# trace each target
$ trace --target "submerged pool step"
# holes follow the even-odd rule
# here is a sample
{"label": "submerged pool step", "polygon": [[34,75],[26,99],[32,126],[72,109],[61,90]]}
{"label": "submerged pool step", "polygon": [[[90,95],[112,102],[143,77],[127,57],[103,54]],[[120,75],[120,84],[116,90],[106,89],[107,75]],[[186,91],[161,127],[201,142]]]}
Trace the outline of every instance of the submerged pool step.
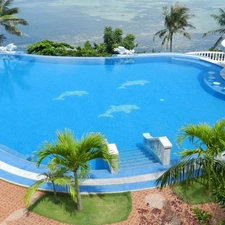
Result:
{"label": "submerged pool step", "polygon": [[150,160],[146,160],[144,161],[135,161],[137,162],[133,161],[125,162],[119,164],[119,167],[120,169],[127,168],[139,167],[144,166],[149,166],[156,163],[160,163],[155,161]]}
{"label": "submerged pool step", "polygon": [[140,156],[135,156],[137,157],[124,158],[120,158],[119,161],[121,165],[126,164],[124,165],[131,164],[140,164],[141,162],[144,163],[144,162],[149,163],[153,163],[158,162],[154,157]]}
{"label": "submerged pool step", "polygon": [[154,158],[154,156],[145,150],[141,149],[140,149],[136,148],[138,149],[133,149],[122,151],[119,153],[119,158],[122,159],[134,158],[139,157],[143,157]]}
{"label": "submerged pool step", "polygon": [[120,153],[119,158],[119,167],[121,170],[131,168],[145,167],[155,164],[153,163],[158,163],[158,162],[153,155],[142,148],[135,148],[133,149],[129,149],[124,151]]}

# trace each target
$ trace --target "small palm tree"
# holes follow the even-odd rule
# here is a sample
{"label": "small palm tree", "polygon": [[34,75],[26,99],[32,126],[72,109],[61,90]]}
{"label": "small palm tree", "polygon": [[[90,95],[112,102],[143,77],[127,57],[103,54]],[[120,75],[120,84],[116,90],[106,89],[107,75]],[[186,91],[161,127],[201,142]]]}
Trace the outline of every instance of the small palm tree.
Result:
{"label": "small palm tree", "polygon": [[[18,36],[22,36],[23,33],[17,28],[17,25],[28,25],[28,21],[25,20],[21,18],[14,16],[15,13],[16,15],[19,11],[19,9],[18,7],[10,8],[9,7],[13,2],[13,0],[0,0],[0,25],[2,25],[5,29],[8,32],[14,35]],[[1,37],[1,42],[4,41],[5,37],[4,35],[2,36]]]}
{"label": "small palm tree", "polygon": [[225,163],[217,157],[225,150],[225,118],[215,123],[213,127],[211,127],[207,124],[203,123],[203,124],[194,125],[190,124],[181,128],[179,132],[177,138],[179,147],[187,137],[195,148],[190,150],[185,149],[180,153],[181,161],[171,167],[162,175],[156,180],[156,184],[161,186],[161,188],[167,185],[167,184],[171,185],[184,180],[186,181],[186,187],[190,186],[194,178],[200,177],[203,183],[208,185],[208,191],[211,191],[212,185],[216,186],[224,182],[225,168]]}
{"label": "small palm tree", "polygon": [[156,36],[160,36],[158,37],[162,39],[162,48],[166,43],[166,47],[167,49],[169,44],[170,48],[170,52],[172,52],[173,35],[177,33],[180,34],[189,39],[191,39],[191,37],[189,33],[185,31],[186,27],[192,28],[196,28],[194,26],[189,23],[188,22],[188,18],[189,19],[195,15],[188,13],[190,9],[184,6],[179,5],[177,2],[173,4],[172,5],[169,11],[168,7],[163,7],[164,26],[165,28],[159,31],[154,35],[153,40],[154,41]]}
{"label": "small palm tree", "polygon": [[30,203],[31,198],[33,195],[38,189],[42,184],[51,182],[52,183],[54,196],[56,196],[56,185],[65,186],[67,186],[70,194],[74,199],[75,194],[72,187],[71,186],[71,177],[65,175],[66,172],[65,169],[57,169],[59,170],[45,172],[39,175],[39,178],[41,179],[38,180],[28,188],[26,193],[24,197],[27,207]]}
{"label": "small palm tree", "polygon": [[77,202],[77,208],[79,211],[82,210],[82,205],[80,192],[79,187],[79,178],[86,178],[91,168],[90,167],[89,161],[97,158],[102,159],[108,163],[116,171],[118,166],[118,161],[117,156],[109,153],[107,144],[104,136],[99,133],[90,133],[87,135],[82,137],[80,141],[74,139],[73,132],[67,129],[63,133],[58,131],[57,132],[57,141],[53,142],[54,143],[45,142],[41,148],[37,153],[37,165],[39,166],[43,159],[50,156],[50,160],[48,166],[53,169],[56,168],[63,168],[67,171],[71,171],[73,173],[74,179],[75,190]]}
{"label": "small palm tree", "polygon": [[203,37],[207,36],[206,35],[210,33],[212,34],[219,33],[220,35],[220,37],[218,39],[215,43],[213,47],[213,48],[217,48],[215,47],[223,40],[223,36],[225,33],[225,10],[224,10],[221,8],[219,8],[219,15],[215,14],[212,14],[211,17],[217,22],[220,27],[221,28],[217,28],[219,29],[209,31],[203,34]]}

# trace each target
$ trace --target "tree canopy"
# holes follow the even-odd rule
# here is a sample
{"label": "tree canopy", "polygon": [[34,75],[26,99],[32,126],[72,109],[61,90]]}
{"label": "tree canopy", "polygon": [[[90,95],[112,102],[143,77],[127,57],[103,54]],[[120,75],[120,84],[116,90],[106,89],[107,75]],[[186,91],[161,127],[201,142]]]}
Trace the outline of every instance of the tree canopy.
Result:
{"label": "tree canopy", "polygon": [[213,49],[215,49],[219,43],[223,40],[223,36],[225,33],[225,10],[221,8],[219,8],[219,14],[212,14],[211,17],[216,21],[220,28],[213,30],[211,30],[203,34],[203,38],[204,37],[208,34],[212,34],[219,33],[220,36],[219,37],[212,48]]}
{"label": "tree canopy", "polygon": [[[18,36],[22,36],[23,33],[22,32],[17,26],[18,25],[26,25],[30,24],[25,20],[21,18],[15,16],[14,14],[18,14],[19,12],[19,8],[17,7],[9,8],[9,7],[13,2],[13,0],[0,0],[0,25],[2,25],[5,29],[8,32],[14,35]],[[1,44],[5,39],[5,36],[1,34],[0,39]]]}
{"label": "tree canopy", "polygon": [[160,39],[162,39],[162,45],[161,43],[162,48],[165,44],[167,49],[169,44],[170,53],[171,51],[172,53],[173,39],[173,35],[176,34],[180,34],[189,39],[191,39],[191,38],[190,34],[186,31],[186,28],[196,28],[188,22],[189,19],[195,15],[189,13],[190,9],[188,7],[179,5],[176,1],[176,3],[172,4],[170,8],[170,11],[168,7],[163,7],[163,11],[164,25],[165,28],[155,33],[153,39],[154,41],[156,36],[159,36]]}

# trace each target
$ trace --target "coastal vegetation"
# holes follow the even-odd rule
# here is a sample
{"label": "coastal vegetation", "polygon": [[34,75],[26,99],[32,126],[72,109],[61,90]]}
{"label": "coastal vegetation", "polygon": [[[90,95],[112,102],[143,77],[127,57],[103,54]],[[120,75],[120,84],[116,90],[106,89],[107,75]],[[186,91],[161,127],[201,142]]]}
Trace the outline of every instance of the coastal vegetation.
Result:
{"label": "coastal vegetation", "polygon": [[[19,13],[19,8],[17,7],[9,8],[9,7],[13,2],[13,0],[0,0],[0,25],[4,27],[6,31],[10,33],[11,34],[18,36],[22,36],[23,32],[16,26],[21,25],[27,25],[30,23],[24,19],[20,18],[14,15]],[[6,39],[5,35],[4,34],[0,34],[0,44],[2,44]]]}
{"label": "coastal vegetation", "polygon": [[164,25],[165,28],[155,33],[153,40],[155,40],[155,37],[158,36],[162,39],[162,45],[161,43],[162,48],[165,44],[167,49],[169,45],[169,49],[171,53],[172,51],[173,47],[173,35],[176,34],[180,34],[189,39],[191,39],[191,38],[190,34],[186,31],[186,28],[195,28],[193,25],[188,22],[189,19],[195,15],[189,13],[190,9],[188,7],[179,5],[177,2],[173,4],[172,5],[169,11],[168,7],[163,7],[163,11]]}
{"label": "coastal vegetation", "polygon": [[[79,179],[84,179],[88,177],[89,172],[91,168],[90,161],[96,159],[101,159],[105,161],[116,171],[118,167],[118,159],[116,155],[110,154],[106,140],[102,134],[98,133],[90,133],[83,137],[80,141],[74,138],[73,131],[67,129],[63,132],[57,131],[57,140],[51,143],[46,140],[44,143],[36,153],[37,160],[36,163],[38,168],[42,162],[45,158],[49,159],[48,167],[52,173],[58,174],[52,178],[51,182],[63,185],[68,187],[68,191],[74,201],[76,197],[76,202],[77,210],[81,212],[82,208],[81,196],[79,186]],[[27,205],[29,204],[32,194],[36,191],[39,184],[37,182],[29,188],[25,197]],[[57,176],[64,170],[64,176]],[[72,177],[69,176],[65,178],[67,172],[71,174]]]}
{"label": "coastal vegetation", "polygon": [[98,44],[94,42],[93,45],[88,40],[85,42],[83,47],[79,46],[73,46],[66,43],[57,43],[52,41],[46,40],[41,41],[35,43],[28,46],[27,51],[28,54],[46,55],[57,56],[81,56],[85,57],[94,56],[98,57],[99,56],[111,56],[114,52],[114,48],[119,46],[123,46],[127,49],[132,49],[138,45],[135,42],[135,36],[132,34],[127,34],[124,38],[122,29],[118,28],[114,30],[110,27],[105,27],[103,37],[103,43]]}

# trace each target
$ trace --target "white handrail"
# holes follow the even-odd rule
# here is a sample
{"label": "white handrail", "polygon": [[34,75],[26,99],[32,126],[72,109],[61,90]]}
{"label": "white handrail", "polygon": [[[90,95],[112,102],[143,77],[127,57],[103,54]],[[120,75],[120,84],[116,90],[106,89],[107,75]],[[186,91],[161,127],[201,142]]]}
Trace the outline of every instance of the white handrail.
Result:
{"label": "white handrail", "polygon": [[203,57],[207,57],[210,61],[219,62],[225,62],[225,54],[224,52],[220,52],[206,51],[201,51],[197,52],[189,52],[186,54],[195,55],[201,56]]}

